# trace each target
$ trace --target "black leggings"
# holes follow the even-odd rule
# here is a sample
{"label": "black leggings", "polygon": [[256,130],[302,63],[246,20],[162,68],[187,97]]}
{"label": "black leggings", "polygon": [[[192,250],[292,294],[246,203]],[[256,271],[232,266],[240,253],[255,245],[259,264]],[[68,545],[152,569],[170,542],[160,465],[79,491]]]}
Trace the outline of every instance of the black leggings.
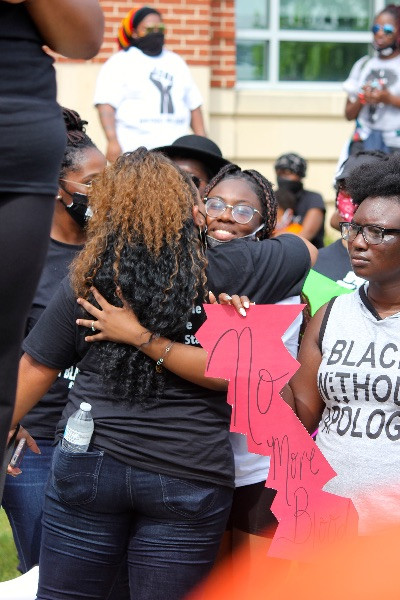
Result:
{"label": "black leggings", "polygon": [[0,192],[0,461],[3,462],[4,452],[15,400],[18,365],[27,317],[40,276],[48,248],[50,230],[54,206],[54,196],[34,194],[17,194]]}

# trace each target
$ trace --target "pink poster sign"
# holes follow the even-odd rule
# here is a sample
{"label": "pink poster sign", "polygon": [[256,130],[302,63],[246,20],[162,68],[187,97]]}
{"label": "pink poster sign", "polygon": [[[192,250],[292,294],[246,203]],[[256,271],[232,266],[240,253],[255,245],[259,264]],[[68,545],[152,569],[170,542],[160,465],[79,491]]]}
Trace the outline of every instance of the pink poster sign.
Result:
{"label": "pink poster sign", "polygon": [[227,400],[232,406],[231,431],[246,435],[249,452],[272,457],[266,486],[278,490],[271,508],[279,522],[269,553],[273,557],[307,560],[327,542],[334,542],[357,531],[357,515],[351,500],[322,491],[322,487],[336,474],[324,457],[315,443],[292,410],[284,401],[279,393],[295,372],[299,365],[286,349],[281,339],[283,334],[302,310],[303,305],[260,305],[251,307],[244,319],[231,306],[205,305],[207,321],[195,335],[208,353],[206,374],[211,377],[219,377],[229,380]]}

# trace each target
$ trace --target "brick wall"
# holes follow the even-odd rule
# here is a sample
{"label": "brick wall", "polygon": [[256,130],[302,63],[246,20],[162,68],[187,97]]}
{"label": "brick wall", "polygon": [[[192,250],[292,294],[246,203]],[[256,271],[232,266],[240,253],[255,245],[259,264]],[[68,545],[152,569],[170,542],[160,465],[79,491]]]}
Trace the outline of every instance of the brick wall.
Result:
{"label": "brick wall", "polygon": [[[158,0],[148,4],[161,11],[167,27],[166,42],[168,48],[178,53],[192,66],[209,66],[211,71],[211,87],[228,88],[235,85],[235,37],[234,0]],[[105,39],[102,47],[94,62],[103,62],[119,48],[115,41],[120,21],[131,8],[142,3],[130,0],[100,0],[106,18]]]}

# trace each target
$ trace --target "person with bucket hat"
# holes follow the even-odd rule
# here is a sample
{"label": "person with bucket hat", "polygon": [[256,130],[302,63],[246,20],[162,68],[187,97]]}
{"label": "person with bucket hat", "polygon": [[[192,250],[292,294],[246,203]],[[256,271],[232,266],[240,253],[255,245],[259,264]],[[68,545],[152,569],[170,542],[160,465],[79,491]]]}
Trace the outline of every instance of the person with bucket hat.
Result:
{"label": "person with bucket hat", "polygon": [[227,159],[223,158],[222,153],[219,147],[215,142],[208,138],[200,135],[191,134],[177,138],[171,145],[155,148],[154,151],[159,151],[166,155],[182,169],[189,173],[194,181],[199,190],[201,196],[203,196],[205,188],[211,179],[218,173],[221,168],[230,163]]}
{"label": "person with bucket hat", "polygon": [[144,146],[150,149],[156,146],[170,144],[177,136],[187,133],[190,127],[196,134],[205,135],[205,130],[201,108],[202,98],[185,61],[177,54],[164,48],[164,36],[165,28],[160,11],[147,6],[131,10],[122,21],[118,33],[119,52],[112,56],[101,68],[96,85],[94,100],[108,143],[106,155],[109,161],[113,161],[123,152],[135,150],[138,146]]}

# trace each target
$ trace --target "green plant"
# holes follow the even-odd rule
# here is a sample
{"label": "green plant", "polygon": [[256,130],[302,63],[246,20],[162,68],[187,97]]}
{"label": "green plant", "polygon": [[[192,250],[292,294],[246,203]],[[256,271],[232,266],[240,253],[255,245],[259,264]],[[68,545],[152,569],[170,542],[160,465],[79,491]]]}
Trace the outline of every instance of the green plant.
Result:
{"label": "green plant", "polygon": [[17,569],[18,560],[15,546],[10,526],[6,515],[3,509],[0,509],[0,581],[6,581],[14,578],[20,575],[20,573]]}

